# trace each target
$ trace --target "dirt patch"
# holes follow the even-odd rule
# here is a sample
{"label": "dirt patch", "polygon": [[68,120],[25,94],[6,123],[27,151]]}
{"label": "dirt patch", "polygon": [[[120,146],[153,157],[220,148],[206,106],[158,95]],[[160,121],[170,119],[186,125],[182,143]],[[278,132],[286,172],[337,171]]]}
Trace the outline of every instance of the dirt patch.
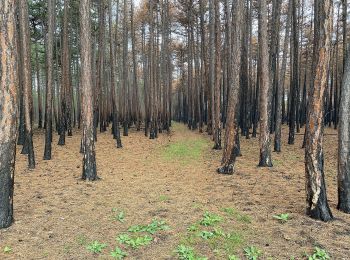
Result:
{"label": "dirt patch", "polygon": [[[14,208],[16,221],[13,226],[0,232],[0,259],[111,259],[110,252],[118,246],[128,253],[127,259],[178,259],[175,251],[181,243],[191,246],[198,255],[205,256],[209,259],[228,259],[228,253],[244,258],[244,248],[254,246],[262,251],[262,258],[288,259],[293,256],[297,259],[302,259],[305,253],[310,254],[316,245],[325,248],[333,259],[348,259],[350,248],[350,216],[336,211],[337,136],[335,131],[327,129],[325,140],[325,169],[329,202],[336,220],[329,223],[314,221],[304,215],[305,202],[304,179],[304,153],[301,148],[303,135],[297,135],[294,147],[283,143],[283,153],[273,154],[274,168],[268,169],[258,168],[258,139],[242,139],[242,156],[238,159],[235,176],[219,175],[215,173],[223,152],[211,150],[212,143],[207,135],[189,131],[186,127],[176,123],[170,135],[161,134],[157,140],[149,140],[141,132],[131,131],[129,137],[123,137],[123,149],[117,149],[110,133],[99,134],[96,146],[98,174],[102,180],[92,183],[81,181],[80,133],[76,130],[73,137],[67,138],[65,147],[53,145],[53,160],[43,162],[44,137],[43,132],[35,132],[34,139],[37,167],[33,172],[26,169],[27,161],[18,148],[16,167]],[[241,239],[228,251],[221,246],[226,243],[222,236],[216,241],[195,236],[194,241],[187,241],[192,234],[186,229],[201,220],[206,211],[220,216],[222,220],[217,225],[226,235],[233,232]],[[136,250],[120,244],[115,237],[126,232],[131,225],[151,223],[153,219],[164,220],[169,227],[152,235],[153,242]],[[94,240],[107,245],[99,256],[85,248]],[[283,225],[272,216],[288,212],[292,218]],[[211,232],[215,229],[199,226],[198,232],[204,231]],[[115,214],[123,211],[123,221],[119,221]],[[2,252],[6,246],[13,250],[9,253]],[[58,136],[54,135],[54,145],[58,140]],[[204,237],[212,236],[208,233],[202,233]]]}

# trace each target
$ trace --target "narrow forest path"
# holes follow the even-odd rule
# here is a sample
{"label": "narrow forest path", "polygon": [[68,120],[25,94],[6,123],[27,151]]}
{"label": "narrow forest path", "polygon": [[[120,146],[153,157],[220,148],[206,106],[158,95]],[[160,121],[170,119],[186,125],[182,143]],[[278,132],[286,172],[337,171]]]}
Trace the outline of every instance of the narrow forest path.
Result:
{"label": "narrow forest path", "polygon": [[[297,136],[296,146],[284,146],[281,154],[273,154],[275,168],[261,169],[256,167],[258,155],[258,139],[242,140],[242,157],[238,159],[236,174],[230,177],[214,173],[223,152],[211,150],[212,143],[207,135],[187,130],[185,126],[175,123],[170,134],[161,134],[157,140],[149,140],[140,132],[131,131],[129,137],[122,138],[124,149],[116,149],[110,133],[99,134],[96,147],[98,174],[102,180],[93,183],[81,181],[81,156],[79,152],[80,136],[79,131],[66,140],[66,147],[53,146],[53,161],[42,161],[44,141],[42,132],[35,133],[34,139],[37,167],[33,172],[26,169],[26,157],[21,154],[18,146],[15,183],[15,224],[9,229],[0,231],[0,259],[111,259],[110,252],[118,245],[129,254],[126,259],[177,259],[176,249],[179,245],[192,246],[197,254],[212,259],[226,259],[233,254],[243,258],[245,247],[256,246],[262,251],[263,258],[288,259],[292,256],[301,259],[304,252],[311,253],[315,246],[323,247],[336,259],[346,259],[350,248],[350,217],[336,211],[336,158],[335,135],[326,135],[326,172],[330,204],[337,220],[330,223],[316,222],[304,216],[304,181],[303,152],[298,146],[302,141],[302,136]],[[144,236],[144,234],[126,232],[131,225],[151,223],[153,219],[164,220],[170,228],[153,234],[151,244],[133,250],[115,240],[118,235],[127,233],[131,236]],[[198,224],[206,212],[220,216],[220,220],[211,228]],[[100,255],[94,255],[86,249],[87,245],[96,240],[107,245]],[[282,225],[271,216],[288,212],[292,218]],[[121,223],[114,217],[121,212],[125,213]],[[12,247],[12,253],[3,253],[4,246]],[[54,135],[54,145],[58,137]],[[194,231],[186,230],[191,226]]]}

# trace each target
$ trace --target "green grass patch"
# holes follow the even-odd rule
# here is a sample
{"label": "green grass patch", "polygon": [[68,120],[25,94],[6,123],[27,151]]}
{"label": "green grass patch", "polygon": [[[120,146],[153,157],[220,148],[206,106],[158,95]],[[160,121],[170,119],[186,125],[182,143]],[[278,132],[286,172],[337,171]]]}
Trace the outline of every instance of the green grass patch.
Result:
{"label": "green grass patch", "polygon": [[168,161],[179,162],[179,161],[184,164],[187,164],[195,160],[199,160],[202,155],[204,150],[209,147],[209,142],[205,139],[200,138],[196,139],[192,138],[194,139],[186,139],[172,143],[166,146],[162,152],[162,155],[164,159]]}
{"label": "green grass patch", "polygon": [[133,249],[137,249],[143,246],[146,246],[150,244],[153,240],[153,238],[152,237],[148,235],[140,236],[130,236],[127,234],[121,234],[115,239],[120,243],[129,246]]}
{"label": "green grass patch", "polygon": [[132,233],[139,232],[146,232],[153,235],[154,234],[159,231],[166,230],[170,229],[169,228],[169,227],[164,220],[158,220],[154,219],[150,224],[144,225],[134,225],[130,227],[129,226],[128,232],[134,232]]}
{"label": "green grass patch", "polygon": [[87,245],[86,249],[95,254],[99,254],[103,252],[101,251],[108,246],[107,245],[103,243],[101,243],[97,241],[94,241],[92,242],[88,245]]}
{"label": "green grass patch", "polygon": [[244,223],[248,223],[248,224],[252,222],[252,218],[248,215],[243,213],[238,212],[237,210],[233,208],[227,207],[228,208],[223,208],[220,210],[224,212],[228,215],[235,218],[238,221]]}
{"label": "green grass patch", "polygon": [[180,244],[177,248],[176,251],[177,254],[179,259],[182,260],[205,260],[208,258],[200,256],[195,252],[193,248],[185,245]]}
{"label": "green grass patch", "polygon": [[169,196],[165,195],[161,195],[160,194],[159,199],[161,202],[166,202],[170,200]]}

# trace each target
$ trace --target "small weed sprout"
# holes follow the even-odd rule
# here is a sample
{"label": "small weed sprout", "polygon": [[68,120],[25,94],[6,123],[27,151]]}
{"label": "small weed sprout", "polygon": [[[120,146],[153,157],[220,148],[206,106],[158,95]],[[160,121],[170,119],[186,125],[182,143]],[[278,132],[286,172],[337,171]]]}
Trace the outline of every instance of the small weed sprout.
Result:
{"label": "small weed sprout", "polygon": [[119,211],[121,212],[117,213],[118,212],[116,208],[113,208],[112,211],[114,214],[112,217],[113,220],[116,220],[122,223],[125,221],[125,215],[124,211]]}
{"label": "small weed sprout", "polygon": [[217,223],[221,221],[223,219],[218,215],[212,213],[206,212],[205,212],[203,216],[203,218],[200,222],[201,225],[204,226],[212,226]]}
{"label": "small weed sprout", "polygon": [[121,249],[122,248],[116,247],[115,250],[114,250],[109,254],[115,259],[116,259],[120,260],[126,257],[127,256],[129,255]]}
{"label": "small weed sprout", "polygon": [[310,256],[308,256],[308,260],[326,260],[330,259],[330,257],[328,253],[326,252],[327,251],[318,247],[315,247],[315,249],[312,255]]}
{"label": "small weed sprout", "polygon": [[275,215],[272,217],[278,220],[282,223],[286,223],[290,218],[289,214],[288,213],[282,214],[284,213],[277,215]]}
{"label": "small weed sprout", "polygon": [[248,260],[255,260],[259,259],[259,258],[262,254],[261,250],[260,250],[257,248],[253,246],[249,246],[251,247],[248,247],[244,249],[245,255],[246,256]]}
{"label": "small weed sprout", "polygon": [[117,241],[118,241],[122,244],[124,244],[131,247],[133,249],[139,249],[140,247],[149,245],[152,241],[153,239],[151,236],[147,235],[136,237],[131,237],[127,234],[122,234],[117,237]]}
{"label": "small weed sprout", "polygon": [[193,248],[183,245],[179,245],[176,250],[176,254],[177,253],[180,260],[207,260],[207,258],[196,255]]}
{"label": "small weed sprout", "polygon": [[90,251],[95,254],[97,254],[101,253],[103,249],[107,247],[107,245],[102,243],[100,243],[97,241],[93,241],[93,242],[89,244],[86,248]]}
{"label": "small weed sprout", "polygon": [[3,250],[4,253],[7,254],[11,253],[12,252],[12,248],[9,246],[5,246]]}

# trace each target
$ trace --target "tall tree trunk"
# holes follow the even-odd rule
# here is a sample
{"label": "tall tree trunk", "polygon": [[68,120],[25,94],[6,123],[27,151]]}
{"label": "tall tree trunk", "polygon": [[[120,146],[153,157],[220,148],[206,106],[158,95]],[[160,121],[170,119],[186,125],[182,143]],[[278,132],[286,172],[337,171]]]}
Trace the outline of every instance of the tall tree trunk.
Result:
{"label": "tall tree trunk", "polygon": [[33,144],[32,133],[32,122],[31,118],[32,98],[32,74],[31,64],[30,37],[29,24],[28,8],[28,4],[26,0],[19,0],[19,17],[20,25],[21,47],[21,57],[23,81],[23,88],[25,116],[25,128],[26,132],[25,145],[28,150],[28,165],[29,169],[35,169],[35,160]]}
{"label": "tall tree trunk", "polygon": [[48,0],[48,30],[47,37],[46,58],[47,70],[46,93],[46,120],[45,137],[45,141],[44,160],[51,160],[52,128],[52,92],[54,88],[53,62],[53,50],[54,28],[55,6],[55,0]]}
{"label": "tall tree trunk", "polygon": [[42,100],[41,93],[40,74],[39,58],[38,51],[38,43],[36,43],[35,46],[35,58],[36,76],[37,89],[38,99],[38,128],[41,129],[42,127]]}
{"label": "tall tree trunk", "polygon": [[269,98],[270,84],[269,75],[270,73],[268,65],[269,63],[268,48],[267,21],[267,9],[266,0],[261,0],[259,4],[259,51],[261,63],[260,88],[259,96],[260,100],[259,104],[260,110],[260,140],[259,138],[260,146],[260,156],[259,167],[272,167],[271,150],[271,141],[269,127],[269,119],[270,115],[269,108]]}
{"label": "tall tree trunk", "polygon": [[215,102],[215,96],[214,92],[215,82],[215,69],[214,67],[215,63],[214,58],[215,60],[215,15],[214,0],[209,0],[209,94],[209,105],[211,117],[210,118],[210,126],[208,121],[208,134],[211,134],[213,132],[213,128],[215,128],[215,110],[214,106]]}
{"label": "tall tree trunk", "polygon": [[324,99],[327,82],[327,75],[330,57],[332,21],[332,0],[315,0],[315,14],[314,43],[313,66],[315,69],[314,82],[310,90],[308,111],[306,136],[305,159],[306,181],[306,192],[307,198],[306,212],[311,218],[327,221],[331,220],[333,217],[327,202],[327,198],[324,173],[323,139],[324,121]]}
{"label": "tall tree trunk", "polygon": [[[116,139],[117,144],[117,148],[121,148],[122,146],[120,134],[119,124],[118,113],[118,107],[116,103],[117,98],[115,88],[116,88],[115,83],[116,67],[115,54],[115,50],[114,45],[115,47],[114,39],[112,17],[112,0],[109,0],[109,25],[110,47],[110,53],[111,75],[111,85],[112,107],[112,126],[114,139]],[[115,26],[117,28],[118,25],[117,23]],[[117,29],[116,30],[115,28],[115,33],[117,33]],[[115,22],[118,22],[118,18],[117,21]]]}
{"label": "tall tree trunk", "polygon": [[93,113],[93,91],[92,80],[91,61],[92,57],[91,38],[90,11],[90,0],[80,0],[80,27],[81,61],[81,75],[82,93],[83,137],[84,152],[83,161],[83,170],[82,177],[83,179],[93,181],[97,179],[96,162],[95,155],[94,136]]}
{"label": "tall tree trunk", "polygon": [[0,89],[0,148],[0,229],[9,227],[13,221],[13,198],[14,182],[15,164],[16,148],[17,114],[17,86],[18,82],[16,46],[16,37],[15,0],[2,2],[0,10],[0,23],[2,27],[0,37],[1,46],[0,48],[1,66]]}
{"label": "tall tree trunk", "polygon": [[[232,57],[229,59],[232,60],[232,69],[230,66],[229,72],[232,72],[231,83],[229,91],[229,95],[226,127],[224,147],[223,151],[222,166],[218,170],[219,173],[228,174],[232,174],[234,171],[234,167],[237,154],[237,143],[236,139],[238,136],[238,120],[236,111],[238,103],[238,95],[240,87],[241,52],[242,34],[243,19],[244,7],[244,0],[237,0],[234,9],[233,21],[232,23],[233,33],[232,46],[233,44]],[[229,33],[230,38],[232,33]]]}
{"label": "tall tree trunk", "polygon": [[292,52],[293,54],[291,70],[292,72],[291,85],[290,90],[291,88],[290,99],[291,97],[290,106],[289,129],[289,133],[288,144],[294,144],[295,136],[296,120],[296,116],[298,109],[298,95],[299,83],[298,85],[299,79],[298,73],[299,71],[298,67],[299,55],[299,45],[298,41],[299,41],[297,24],[297,0],[292,0],[292,39],[293,43]]}
{"label": "tall tree trunk", "polygon": [[122,86],[124,93],[124,104],[123,125],[123,134],[124,136],[128,136],[129,112],[129,106],[128,77],[128,25],[128,21],[127,17],[128,11],[128,1],[124,0],[123,11],[123,56],[122,77]]}
{"label": "tall tree trunk", "polygon": [[346,213],[350,213],[350,57],[348,56],[346,60],[343,79],[342,82],[342,89],[341,87],[342,94],[340,102],[339,128],[338,147],[338,204],[337,208],[342,211]]}
{"label": "tall tree trunk", "polygon": [[287,61],[287,55],[289,43],[289,32],[290,28],[291,10],[291,1],[293,1],[294,0],[289,0],[288,9],[287,19],[286,23],[284,43],[283,51],[282,64],[277,86],[277,94],[276,117],[276,124],[274,143],[274,151],[277,152],[281,152],[281,138],[283,114],[282,111],[283,103],[285,102],[284,97],[284,90],[283,92],[284,87]]}
{"label": "tall tree trunk", "polygon": [[221,144],[221,119],[220,115],[221,109],[221,65],[221,34],[220,11],[220,6],[219,1],[214,1],[215,23],[215,73],[214,98],[214,125],[215,123],[214,132],[214,149],[218,150],[222,149]]}

